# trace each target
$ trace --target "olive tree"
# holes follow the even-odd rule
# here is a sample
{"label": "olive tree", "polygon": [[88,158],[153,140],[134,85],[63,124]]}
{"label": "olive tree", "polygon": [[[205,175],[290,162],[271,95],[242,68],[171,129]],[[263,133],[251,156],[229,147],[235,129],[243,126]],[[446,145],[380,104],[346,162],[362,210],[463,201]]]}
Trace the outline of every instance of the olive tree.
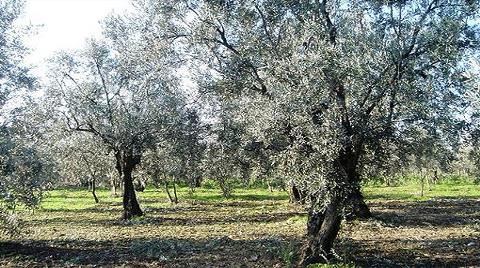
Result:
{"label": "olive tree", "polygon": [[77,185],[79,184],[83,186],[87,185],[93,196],[96,203],[99,202],[96,192],[96,188],[99,183],[111,181],[113,176],[118,176],[115,170],[115,162],[113,156],[106,146],[91,135],[84,133],[67,133],[62,136],[62,140],[56,141],[53,148],[56,151],[55,158],[59,171],[63,183]]}
{"label": "olive tree", "polygon": [[227,197],[231,196],[233,189],[233,184],[234,180],[239,180],[242,176],[242,165],[243,161],[242,152],[242,132],[244,131],[243,126],[234,122],[227,111],[228,110],[223,110],[219,121],[214,124],[213,125],[211,130],[212,138],[207,147],[204,164],[208,177],[216,181],[219,186],[223,196]]}
{"label": "olive tree", "polygon": [[192,52],[187,55],[196,68],[203,93],[214,95],[218,100],[237,106],[233,120],[243,121],[249,131],[269,143],[268,134],[274,132],[283,133],[287,142],[286,149],[276,156],[282,170],[296,181],[308,193],[310,206],[306,242],[302,250],[299,267],[333,258],[332,247],[339,230],[343,211],[347,204],[351,203],[361,217],[371,214],[363,201],[360,190],[362,159],[367,149],[377,140],[387,139],[395,134],[400,135],[413,124],[437,127],[440,122],[456,121],[455,115],[460,113],[466,84],[462,82],[463,60],[475,48],[477,5],[471,1],[420,0],[416,1],[290,1],[269,0],[263,1],[186,1],[157,4],[157,12],[167,14],[178,36],[184,38]]}
{"label": "olive tree", "polygon": [[150,146],[154,146],[156,140],[161,137],[163,127],[167,127],[172,119],[172,113],[181,97],[176,90],[176,80],[173,74],[173,56],[168,46],[160,39],[153,41],[141,34],[143,27],[149,27],[148,19],[141,17],[113,16],[106,20],[104,30],[104,38],[97,40],[90,40],[84,49],[75,53],[61,53],[52,60],[49,86],[47,90],[47,97],[58,115],[58,119],[63,121],[64,125],[72,131],[88,133],[101,142],[115,155],[116,168],[123,181],[124,189],[123,195],[124,219],[144,214],[139,206],[134,188],[132,173],[139,163],[146,149]]}
{"label": "olive tree", "polygon": [[[147,179],[151,179],[154,183],[163,185],[172,203],[177,203],[178,199],[176,193],[176,183],[180,181],[187,183],[193,192],[195,187],[199,187],[203,176],[203,171],[202,162],[204,158],[205,144],[204,138],[205,132],[205,128],[194,108],[181,105],[175,112],[175,120],[171,121],[172,127],[163,131],[163,138],[160,140],[146,152],[145,159],[140,167],[142,175]],[[169,184],[172,180],[174,191],[174,196],[170,195]]]}
{"label": "olive tree", "polygon": [[9,231],[17,231],[18,219],[15,213],[15,208],[20,205],[32,209],[39,205],[44,190],[48,187],[53,171],[53,167],[48,156],[43,153],[38,143],[38,135],[31,135],[25,131],[25,127],[29,122],[26,104],[22,98],[22,92],[30,92],[36,87],[35,79],[30,75],[28,66],[23,63],[24,57],[28,52],[22,43],[22,37],[28,32],[28,28],[16,26],[16,22],[23,9],[24,1],[14,0],[0,1],[0,122],[0,223],[0,228]]}
{"label": "olive tree", "polygon": [[475,180],[478,184],[480,181],[480,112],[479,114],[480,106],[480,61],[477,54],[476,59],[472,59],[469,63],[471,68],[467,76],[468,80],[471,84],[473,89],[469,93],[468,98],[472,103],[472,109],[470,112],[470,117],[471,121],[466,135],[468,138],[462,149],[459,159],[457,167],[458,171],[462,170],[464,174],[466,170],[472,169],[475,176]]}

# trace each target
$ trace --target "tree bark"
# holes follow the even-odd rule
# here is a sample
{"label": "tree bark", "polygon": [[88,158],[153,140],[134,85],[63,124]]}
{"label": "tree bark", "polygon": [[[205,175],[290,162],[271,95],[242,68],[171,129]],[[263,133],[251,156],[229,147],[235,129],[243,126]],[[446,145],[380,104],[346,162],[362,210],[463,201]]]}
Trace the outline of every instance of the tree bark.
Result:
{"label": "tree bark", "polygon": [[368,208],[364,202],[359,187],[360,177],[357,171],[358,161],[358,155],[351,148],[347,147],[337,160],[339,167],[339,171],[346,172],[339,179],[344,183],[352,188],[350,192],[344,192],[340,189],[333,192],[333,196],[324,210],[319,212],[312,209],[309,213],[307,228],[307,240],[302,249],[300,258],[298,264],[299,267],[306,267],[311,264],[316,263],[323,263],[328,262],[334,256],[332,252],[333,244],[337,236],[341,226],[342,212],[346,204],[353,205],[353,201],[357,204],[353,207],[360,209],[358,213],[364,213],[366,208],[369,214]]}
{"label": "tree bark", "polygon": [[141,210],[137,200],[133,182],[132,172],[136,165],[140,163],[140,156],[136,156],[130,151],[120,151],[116,153],[117,164],[117,168],[122,177],[124,189],[123,192],[123,206],[124,208],[123,219],[127,220],[137,216],[142,216],[143,214],[142,210]]}
{"label": "tree bark", "polygon": [[368,206],[365,202],[363,195],[361,192],[360,187],[355,187],[350,194],[348,200],[350,211],[347,211],[347,218],[348,220],[359,219],[367,219],[372,217],[372,214]]}
{"label": "tree bark", "polygon": [[95,203],[99,203],[99,200],[96,194],[96,181],[94,176],[91,181],[91,187],[92,185],[91,191],[95,201]]}
{"label": "tree bark", "polygon": [[173,182],[174,198],[174,203],[177,204],[178,202],[177,192],[176,185],[176,179],[174,175],[173,177]]}
{"label": "tree bark", "polygon": [[306,267],[311,264],[318,263],[324,263],[331,259],[333,256],[332,248],[341,226],[341,219],[342,219],[340,211],[342,204],[341,199],[337,197],[332,199],[323,212],[319,212],[311,209],[309,213],[309,217],[307,225],[307,241],[304,245],[301,251],[301,255],[298,263],[298,267]]}

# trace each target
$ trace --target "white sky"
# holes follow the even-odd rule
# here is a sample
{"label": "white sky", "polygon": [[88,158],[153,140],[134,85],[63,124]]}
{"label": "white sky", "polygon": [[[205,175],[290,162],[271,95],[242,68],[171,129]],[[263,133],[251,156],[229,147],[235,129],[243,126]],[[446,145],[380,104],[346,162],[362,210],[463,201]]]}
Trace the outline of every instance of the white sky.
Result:
{"label": "white sky", "polygon": [[22,24],[44,25],[38,28],[38,33],[26,39],[24,44],[32,49],[31,53],[26,59],[27,63],[35,65],[34,73],[40,76],[44,76],[45,69],[42,67],[44,60],[50,57],[55,51],[76,49],[82,47],[86,38],[100,35],[101,31],[99,21],[112,12],[121,13],[133,7],[129,0],[27,0],[25,11],[20,20]]}

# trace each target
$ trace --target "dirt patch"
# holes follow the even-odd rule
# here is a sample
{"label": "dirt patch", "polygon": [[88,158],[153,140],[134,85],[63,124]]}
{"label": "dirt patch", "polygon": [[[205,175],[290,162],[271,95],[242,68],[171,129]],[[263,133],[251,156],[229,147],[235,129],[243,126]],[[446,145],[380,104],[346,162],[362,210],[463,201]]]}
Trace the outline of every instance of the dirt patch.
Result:
{"label": "dirt patch", "polygon": [[[305,231],[305,214],[302,208],[290,204],[285,200],[263,200],[240,202],[213,202],[183,203],[173,206],[163,203],[151,203],[155,206],[145,208],[146,217],[127,223],[118,219],[119,208],[57,211],[40,211],[28,218],[26,222],[29,232],[21,238],[0,242],[0,266],[13,267],[23,266],[34,267],[115,267],[119,266],[140,267],[287,267],[292,258],[292,252],[298,249]],[[480,199],[439,199],[428,201],[378,201],[369,203],[375,218],[369,220],[344,223],[336,248],[341,262],[353,263],[360,267],[457,267],[480,266]]]}
{"label": "dirt patch", "polygon": [[404,201],[389,201],[369,203],[375,216],[372,220],[345,224],[342,231],[342,238],[339,244],[341,251],[349,260],[361,266],[376,267],[447,267],[480,266],[480,199],[440,199],[436,200],[410,202]]}

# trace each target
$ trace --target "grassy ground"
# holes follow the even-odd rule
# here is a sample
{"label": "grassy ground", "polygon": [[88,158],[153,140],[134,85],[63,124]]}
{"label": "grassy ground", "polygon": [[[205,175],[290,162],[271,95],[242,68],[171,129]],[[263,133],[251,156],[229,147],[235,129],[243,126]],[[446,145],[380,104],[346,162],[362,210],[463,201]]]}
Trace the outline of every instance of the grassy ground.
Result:
{"label": "grassy ground", "polygon": [[[287,193],[276,191],[271,193],[263,189],[236,190],[232,198],[223,199],[217,189],[198,189],[192,196],[184,187],[179,190],[180,203],[172,206],[162,190],[149,189],[139,195],[140,202],[146,213],[144,217],[128,222],[120,221],[122,209],[120,198],[112,198],[106,190],[99,191],[100,204],[95,204],[89,191],[75,189],[63,189],[51,191],[39,210],[32,214],[24,214],[26,231],[22,236],[11,238],[4,237],[0,239],[0,266],[58,267],[83,266],[193,267],[288,267],[303,238],[306,220],[304,210],[300,207],[289,203]],[[393,187],[366,187],[364,191],[375,217],[370,220],[344,223],[336,248],[340,262],[333,267],[355,266],[384,267],[429,266],[480,266],[480,186],[466,183],[446,183],[426,188],[424,196],[420,196],[420,186],[416,185]]]}

